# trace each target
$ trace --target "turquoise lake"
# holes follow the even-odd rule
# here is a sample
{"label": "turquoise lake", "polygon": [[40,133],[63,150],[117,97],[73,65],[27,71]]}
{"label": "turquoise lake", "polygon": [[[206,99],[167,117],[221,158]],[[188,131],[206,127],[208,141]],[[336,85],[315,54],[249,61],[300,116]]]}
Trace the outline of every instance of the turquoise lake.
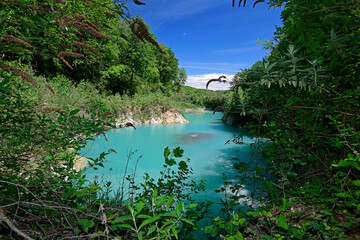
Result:
{"label": "turquoise lake", "polygon": [[[137,167],[135,181],[138,183],[143,182],[143,177],[145,173],[149,173],[155,179],[159,177],[164,163],[163,149],[167,147],[171,149],[180,146],[184,151],[184,155],[183,159],[190,158],[189,166],[193,169],[193,174],[190,180],[206,180],[206,191],[198,194],[195,198],[211,200],[217,202],[223,197],[223,193],[215,193],[215,190],[220,188],[223,184],[222,175],[223,171],[230,180],[236,181],[235,176],[236,172],[232,166],[232,157],[238,158],[244,162],[248,162],[250,157],[249,144],[253,141],[249,138],[243,135],[243,140],[244,144],[239,145],[230,141],[234,135],[238,135],[239,131],[238,127],[228,126],[221,121],[222,113],[215,113],[214,115],[209,111],[200,111],[198,112],[188,112],[184,114],[186,118],[191,123],[183,124],[157,125],[146,125],[136,126],[136,130],[132,128],[126,128],[114,129],[106,132],[107,140],[101,135],[97,136],[94,141],[89,141],[86,147],[79,153],[83,156],[95,158],[102,152],[108,152],[108,149],[113,149],[118,153],[112,152],[106,156],[104,167],[96,170],[90,168],[85,172],[89,180],[98,179],[102,178],[108,181],[112,181],[115,186],[120,186],[126,165],[129,152],[136,151],[132,156],[128,166],[126,175],[130,174],[134,171],[136,160],[140,157]],[[251,190],[246,185],[240,194],[248,195]]]}

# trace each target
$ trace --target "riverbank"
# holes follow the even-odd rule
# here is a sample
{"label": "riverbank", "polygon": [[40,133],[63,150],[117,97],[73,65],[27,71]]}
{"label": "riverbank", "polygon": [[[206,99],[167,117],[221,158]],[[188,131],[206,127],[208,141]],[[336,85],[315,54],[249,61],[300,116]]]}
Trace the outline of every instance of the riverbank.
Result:
{"label": "riverbank", "polygon": [[142,110],[141,107],[134,107],[133,109],[127,112],[121,114],[116,118],[116,122],[115,127],[118,128],[125,127],[125,123],[131,123],[134,125],[139,125],[160,124],[184,124],[190,122],[187,121],[182,113],[174,109],[168,109],[164,107],[155,107],[151,109]]}

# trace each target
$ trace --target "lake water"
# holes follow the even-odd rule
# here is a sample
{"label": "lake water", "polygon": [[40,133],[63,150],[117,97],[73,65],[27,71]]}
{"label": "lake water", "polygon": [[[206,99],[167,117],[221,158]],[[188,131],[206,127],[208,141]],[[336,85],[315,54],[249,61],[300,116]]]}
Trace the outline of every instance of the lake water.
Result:
{"label": "lake water", "polygon": [[[129,152],[136,150],[136,153],[132,155],[128,168],[127,175],[133,172],[136,160],[140,157],[137,167],[135,181],[138,182],[143,182],[143,177],[145,173],[149,173],[155,179],[160,176],[160,171],[164,163],[164,158],[163,154],[164,150],[167,146],[171,149],[175,148],[179,146],[184,150],[184,155],[183,159],[190,158],[190,166],[193,170],[192,180],[206,180],[206,191],[200,193],[195,197],[198,199],[205,199],[217,202],[223,197],[223,193],[215,193],[215,190],[220,188],[223,184],[222,175],[223,171],[231,179],[235,179],[236,172],[232,166],[232,157],[236,157],[240,159],[244,162],[248,162],[250,157],[249,144],[253,141],[244,135],[242,145],[234,144],[230,139],[239,134],[239,129],[225,124],[221,121],[222,113],[215,113],[214,115],[209,111],[201,111],[197,112],[189,112],[184,114],[186,118],[191,123],[185,124],[159,125],[148,125],[136,126],[136,130],[129,128],[114,129],[106,132],[108,141],[101,135],[97,136],[94,141],[90,141],[87,145],[80,153],[86,157],[96,157],[102,152],[108,152],[108,149],[113,149],[118,153],[112,152],[106,156],[105,167],[95,170],[90,168],[86,170],[86,175],[89,180],[97,179],[102,177],[107,180],[111,180],[114,184],[120,186],[120,180],[124,175],[124,171],[128,157]],[[241,194],[249,194],[250,189],[245,186]]]}

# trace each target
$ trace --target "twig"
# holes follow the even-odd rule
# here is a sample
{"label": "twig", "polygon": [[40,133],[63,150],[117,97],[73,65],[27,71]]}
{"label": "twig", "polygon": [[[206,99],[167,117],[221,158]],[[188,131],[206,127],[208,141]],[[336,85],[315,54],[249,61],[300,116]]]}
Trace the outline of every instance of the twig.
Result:
{"label": "twig", "polygon": [[[293,107],[291,108],[307,109],[317,110],[328,111],[328,110],[324,108],[314,107],[297,106],[292,106],[291,106],[289,108]],[[344,115],[351,116],[355,116],[359,117],[360,115],[358,114],[354,114],[341,111],[335,110],[333,111],[339,113],[340,113]]]}
{"label": "twig", "polygon": [[[341,186],[340,193],[342,193],[345,185],[348,179],[351,172],[351,168],[348,172],[346,177],[344,181]],[[332,210],[333,212],[336,206],[336,204],[337,200],[332,207]]]}
{"label": "twig", "polygon": [[4,216],[3,211],[4,210],[0,209],[0,223],[2,222],[6,223],[7,226],[13,231],[26,240],[32,240],[34,239],[30,237],[24,233],[15,226],[13,224],[9,219]]}
{"label": "twig", "polygon": [[5,183],[10,185],[14,185],[14,186],[22,188],[29,192],[33,197],[41,203],[42,203],[42,206],[46,206],[46,204],[33,194],[29,189],[22,185],[13,183],[11,182],[0,180],[0,183]]}

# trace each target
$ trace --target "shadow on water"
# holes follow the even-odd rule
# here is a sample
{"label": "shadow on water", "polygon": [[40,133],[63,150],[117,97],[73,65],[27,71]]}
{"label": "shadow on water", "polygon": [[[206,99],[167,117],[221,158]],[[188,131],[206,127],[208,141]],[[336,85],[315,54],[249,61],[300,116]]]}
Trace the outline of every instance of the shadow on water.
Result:
{"label": "shadow on water", "polygon": [[175,134],[175,136],[178,140],[174,143],[179,144],[190,143],[205,140],[210,139],[216,137],[214,136],[216,135],[202,132],[192,132],[194,133],[190,133],[178,134],[180,133]]}

